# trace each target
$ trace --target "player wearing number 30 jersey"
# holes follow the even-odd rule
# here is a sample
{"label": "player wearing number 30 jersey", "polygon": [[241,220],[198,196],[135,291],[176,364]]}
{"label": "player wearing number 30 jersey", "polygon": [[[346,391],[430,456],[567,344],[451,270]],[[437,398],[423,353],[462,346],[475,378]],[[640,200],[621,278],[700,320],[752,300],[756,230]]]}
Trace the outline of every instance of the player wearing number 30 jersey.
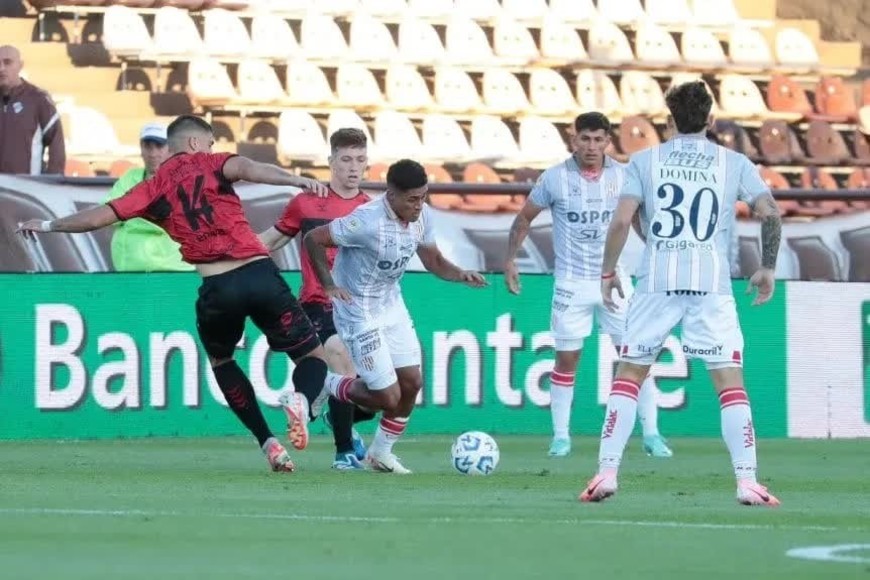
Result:
{"label": "player wearing number 30 jersey", "polygon": [[719,396],[723,437],[730,453],[737,482],[737,501],[747,505],[778,505],[779,501],[756,481],[755,432],[742,372],[743,340],[731,287],[728,249],[735,220],[735,204],[739,199],[748,203],[761,221],[762,267],[752,276],[748,290],[758,287],[757,305],[768,301],[773,294],[775,266],[782,228],[778,208],[757,170],[745,156],[707,141],[705,130],[712,121],[710,114],[712,99],[701,81],[676,86],[665,98],[678,134],[668,142],[633,155],[617,209],[608,231],[601,276],[602,300],[607,307],[615,307],[613,293],[624,294],[615,269],[633,218],[639,212],[647,243],[638,275],[638,284],[628,306],[621,358],[608,402],[599,450],[599,473],[589,482],[579,498],[583,501],[602,501],[617,491],[617,473],[625,445],[634,426],[639,386],[675,325],[682,324],[683,349],[688,355],[705,361]]}

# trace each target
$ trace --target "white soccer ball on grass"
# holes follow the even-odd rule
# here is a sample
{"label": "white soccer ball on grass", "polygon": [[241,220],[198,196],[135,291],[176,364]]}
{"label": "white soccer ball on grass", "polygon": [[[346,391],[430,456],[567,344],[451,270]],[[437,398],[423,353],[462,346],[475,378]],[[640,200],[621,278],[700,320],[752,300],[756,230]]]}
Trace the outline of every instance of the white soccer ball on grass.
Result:
{"label": "white soccer ball on grass", "polygon": [[452,465],[459,473],[466,475],[488,475],[494,472],[499,462],[500,456],[498,445],[490,435],[479,431],[470,431],[462,434],[454,442],[451,449]]}

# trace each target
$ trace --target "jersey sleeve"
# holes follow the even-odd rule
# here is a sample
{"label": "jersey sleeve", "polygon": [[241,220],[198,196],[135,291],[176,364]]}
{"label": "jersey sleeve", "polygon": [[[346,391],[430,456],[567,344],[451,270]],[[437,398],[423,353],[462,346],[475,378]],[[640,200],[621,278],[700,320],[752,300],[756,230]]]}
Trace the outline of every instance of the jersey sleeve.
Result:
{"label": "jersey sleeve", "polygon": [[332,240],[338,247],[363,247],[365,243],[366,239],[370,237],[366,230],[365,219],[358,209],[348,215],[331,221],[328,226]]}
{"label": "jersey sleeve", "polygon": [[428,206],[424,205],[421,216],[422,235],[420,245],[429,246],[436,245],[434,222],[434,216]]}
{"label": "jersey sleeve", "polygon": [[208,161],[214,171],[223,177],[223,168],[225,163],[231,158],[237,156],[237,154],[228,152],[224,152],[220,153],[215,153],[209,154]]}
{"label": "jersey sleeve", "polygon": [[301,199],[298,193],[288,203],[279,219],[274,226],[279,232],[288,237],[294,237],[301,229],[302,212],[301,209]]}
{"label": "jersey sleeve", "polygon": [[124,221],[134,218],[141,217],[148,217],[149,211],[154,201],[154,188],[152,187],[153,181],[149,180],[140,183],[132,188],[125,194],[118,198],[108,202],[109,207],[114,211],[119,220]]}
{"label": "jersey sleeve", "polygon": [[529,195],[528,199],[535,205],[542,208],[550,207],[552,204],[552,194],[551,189],[549,186],[549,171],[544,171],[538,178]]}
{"label": "jersey sleeve", "polygon": [[625,171],[625,177],[620,196],[642,201],[643,197],[643,183],[641,166],[643,162],[641,156],[632,156],[628,165]]}
{"label": "jersey sleeve", "polygon": [[763,179],[757,167],[745,156],[740,155],[741,164],[738,182],[738,199],[745,202],[751,206],[760,197],[770,192],[770,189]]}

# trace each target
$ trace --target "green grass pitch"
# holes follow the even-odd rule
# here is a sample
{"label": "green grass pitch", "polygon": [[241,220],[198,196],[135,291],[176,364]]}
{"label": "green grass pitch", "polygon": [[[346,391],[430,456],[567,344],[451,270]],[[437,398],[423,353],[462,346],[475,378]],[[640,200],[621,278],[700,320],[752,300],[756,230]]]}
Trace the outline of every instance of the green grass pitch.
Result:
{"label": "green grass pitch", "polygon": [[502,460],[494,476],[474,478],[453,473],[448,460],[449,437],[408,438],[397,445],[396,452],[416,474],[407,476],[331,471],[331,440],[317,435],[308,450],[294,454],[299,470],[294,474],[272,474],[254,443],[244,438],[0,443],[0,577],[11,579],[174,579],[311,578],[410,578],[414,580],[458,578],[650,578],[667,580],[733,578],[802,580],[870,577],[870,549],[849,552],[856,562],[813,561],[786,556],[789,549],[811,546],[870,544],[870,455],[867,441],[760,440],[760,478],[784,503],[779,509],[740,507],[734,501],[734,486],[726,450],[721,440],[674,439],[675,458],[663,461],[643,456],[634,437],[625,456],[618,496],[601,505],[579,504],[576,494],[595,469],[597,440],[576,438],[572,457],[552,460],[544,455],[548,441],[539,437],[498,437]]}

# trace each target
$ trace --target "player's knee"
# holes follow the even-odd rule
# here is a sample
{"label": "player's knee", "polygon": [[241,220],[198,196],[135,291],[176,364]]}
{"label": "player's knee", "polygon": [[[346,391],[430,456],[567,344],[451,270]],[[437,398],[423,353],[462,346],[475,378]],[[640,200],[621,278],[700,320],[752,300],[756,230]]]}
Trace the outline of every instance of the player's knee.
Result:
{"label": "player's knee", "polygon": [[415,373],[404,376],[399,379],[399,384],[401,391],[416,396],[423,386],[423,379],[421,373]]}
{"label": "player's knee", "polygon": [[575,372],[580,358],[581,350],[577,349],[576,350],[556,351],[555,370],[562,373],[571,373]]}
{"label": "player's knee", "polygon": [[401,390],[398,383],[393,383],[392,385],[380,391],[379,396],[383,410],[387,412],[395,411],[398,407],[401,400]]}

